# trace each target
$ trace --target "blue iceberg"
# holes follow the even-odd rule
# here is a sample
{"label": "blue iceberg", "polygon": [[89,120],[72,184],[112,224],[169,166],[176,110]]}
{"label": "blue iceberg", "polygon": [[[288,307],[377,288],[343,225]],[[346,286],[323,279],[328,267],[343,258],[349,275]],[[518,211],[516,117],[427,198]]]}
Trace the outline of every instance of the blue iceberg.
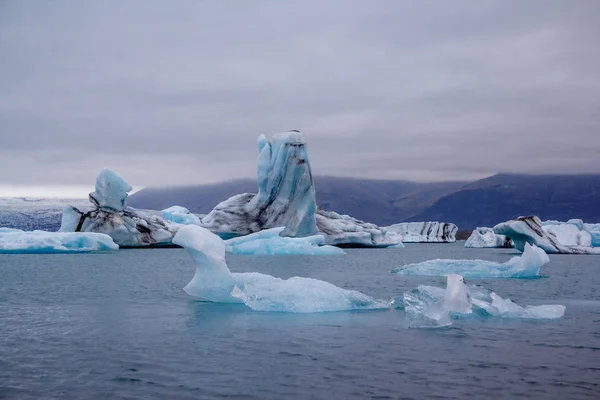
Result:
{"label": "blue iceberg", "polygon": [[421,263],[411,264],[395,268],[391,272],[403,275],[432,276],[446,276],[449,274],[459,274],[466,278],[535,278],[540,276],[540,271],[541,267],[550,261],[548,255],[539,247],[526,243],[524,251],[522,255],[513,257],[508,261],[504,263],[500,263],[484,260],[461,260],[441,259],[429,260]]}
{"label": "blue iceberg", "polygon": [[0,253],[38,254],[59,253],[79,253],[86,252],[115,250],[120,247],[113,242],[110,236],[99,233],[70,233],[38,231],[25,231],[13,229],[0,228]]}
{"label": "blue iceberg", "polygon": [[345,255],[344,251],[338,247],[327,245],[323,245],[325,238],[321,235],[316,235],[298,238],[286,237],[279,236],[286,228],[280,227],[259,231],[259,232],[231,239],[225,241],[227,251],[233,254],[254,255]]}
{"label": "blue iceberg", "polygon": [[495,233],[492,228],[484,227],[477,227],[472,233],[465,243],[464,247],[469,248],[502,248],[500,247],[508,248],[513,247],[511,239],[503,235],[499,235]]}
{"label": "blue iceberg", "polygon": [[305,139],[302,134],[295,130],[274,135],[271,143],[261,134],[258,139],[259,154],[257,164],[258,195],[246,193],[234,196],[220,203],[206,216],[202,219],[202,226],[221,235],[245,235],[265,229],[284,226],[283,235],[297,237],[317,234],[315,192]]}
{"label": "blue iceberg", "polygon": [[60,230],[60,232],[72,232],[101,233],[109,235],[118,246],[125,247],[167,246],[172,245],[171,240],[181,225],[167,220],[161,216],[154,215],[150,212],[145,212],[126,206],[126,200],[131,187],[120,175],[110,169],[104,168],[97,177],[95,191],[89,194],[89,199],[94,207],[91,211],[82,211],[72,206],[64,207]]}
{"label": "blue iceberg", "polygon": [[282,236],[302,237],[320,234],[325,237],[325,244],[364,247],[385,247],[397,244],[400,239],[387,237],[383,228],[354,218],[318,208],[316,204],[315,191],[306,140],[299,131],[289,131],[274,135],[270,143],[264,135],[258,137],[258,149],[257,172],[258,194],[244,193],[233,196],[217,205],[209,214],[203,218],[200,225],[225,238],[246,235],[270,228],[285,227]]}
{"label": "blue iceberg", "polygon": [[167,220],[175,223],[189,225],[189,224],[200,225],[200,218],[190,212],[187,208],[180,206],[173,206],[168,208],[161,211],[163,218]]}
{"label": "blue iceberg", "polygon": [[96,180],[95,191],[89,194],[90,202],[99,208],[117,211],[123,211],[126,207],[125,203],[128,195],[132,188],[126,180],[113,170],[104,167],[98,175]]}
{"label": "blue iceberg", "polygon": [[309,278],[295,277],[286,280],[259,273],[231,273],[225,261],[225,243],[221,238],[204,228],[194,225],[187,225],[179,229],[172,242],[184,247],[197,264],[194,276],[184,289],[190,295],[211,302],[244,304],[253,310],[302,313],[389,308],[389,302],[375,299],[358,291],[343,289],[327,282]]}
{"label": "blue iceberg", "polygon": [[513,242],[516,249],[523,251],[526,243],[533,244],[543,249],[546,253],[551,254],[557,253],[566,254],[600,254],[600,249],[592,247],[591,234],[579,228],[584,225],[580,220],[572,220],[567,223],[562,223],[555,221],[549,221],[543,222],[536,216],[523,216],[512,220],[498,224],[494,228],[495,233],[509,237]]}
{"label": "blue iceberg", "polygon": [[594,247],[600,247],[600,224],[596,223],[585,223],[584,226],[586,231],[590,233],[591,239],[591,245]]}
{"label": "blue iceberg", "polygon": [[561,318],[564,314],[566,309],[564,305],[544,305],[523,307],[508,299],[504,299],[495,293],[476,286],[468,287],[461,275],[449,274],[446,289],[432,286],[421,285],[416,289],[404,294],[402,298],[393,299],[393,304],[400,309],[404,309],[410,326],[416,328],[436,328],[450,326],[454,320],[467,317],[473,314],[483,318],[495,317],[506,318],[535,319],[554,319]]}

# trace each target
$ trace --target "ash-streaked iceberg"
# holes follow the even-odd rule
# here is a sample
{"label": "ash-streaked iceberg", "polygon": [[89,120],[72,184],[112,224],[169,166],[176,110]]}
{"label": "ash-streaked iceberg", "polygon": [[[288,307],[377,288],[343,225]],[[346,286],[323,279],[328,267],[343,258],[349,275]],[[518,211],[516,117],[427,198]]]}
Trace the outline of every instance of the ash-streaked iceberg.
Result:
{"label": "ash-streaked iceberg", "polygon": [[77,253],[99,251],[117,250],[119,246],[113,242],[110,236],[99,233],[72,233],[37,231],[25,231],[14,229],[0,228],[0,253],[38,254],[59,253]]}
{"label": "ash-streaked iceberg", "polygon": [[499,235],[495,233],[492,228],[484,227],[477,227],[472,233],[465,243],[464,247],[471,248],[508,248],[513,247],[512,241],[504,235]]}
{"label": "ash-streaked iceberg", "polygon": [[244,236],[229,239],[225,241],[227,251],[233,254],[248,255],[345,255],[344,251],[337,247],[323,244],[325,240],[322,235],[316,235],[298,238],[294,237],[283,237],[279,235],[286,229],[283,227],[264,230]]}
{"label": "ash-streaked iceberg", "polygon": [[168,208],[161,211],[163,218],[167,220],[175,223],[188,225],[189,224],[200,225],[200,218],[194,214],[190,212],[187,208],[180,206],[173,206]]}
{"label": "ash-streaked iceberg", "polygon": [[403,275],[430,276],[446,276],[452,274],[459,274],[467,278],[536,278],[540,276],[541,267],[550,261],[549,257],[541,248],[526,243],[524,251],[521,256],[516,256],[504,263],[500,263],[484,260],[473,259],[456,260],[448,259],[436,259],[414,264],[410,264],[392,269],[392,272]]}
{"label": "ash-streaked iceberg", "polygon": [[559,225],[551,224],[544,225],[537,216],[517,217],[519,218],[499,224],[494,227],[494,233],[509,237],[513,242],[516,249],[523,251],[526,243],[533,244],[541,248],[547,253],[554,254],[558,253],[567,254],[600,254],[600,248],[591,248],[591,238],[588,245],[578,245],[574,243],[581,243],[582,238],[581,231],[573,224],[563,224]]}
{"label": "ash-streaked iceberg", "polygon": [[259,155],[257,165],[258,194],[242,194],[234,196],[220,203],[206,216],[202,219],[202,226],[224,237],[245,235],[265,229],[284,226],[284,236],[298,237],[318,234],[315,216],[316,210],[315,193],[305,140],[301,133],[294,131],[274,134],[271,144],[263,134],[258,137]]}
{"label": "ash-streaked iceberg", "polygon": [[450,243],[456,241],[455,235],[458,229],[456,225],[451,223],[439,222],[434,221],[430,222],[408,222],[395,224],[385,227],[388,237],[399,240],[404,243]]}
{"label": "ash-streaked iceberg", "polygon": [[115,243],[122,247],[133,247],[164,246],[171,245],[172,238],[181,225],[170,222],[159,216],[131,208],[126,206],[127,192],[132,188],[120,175],[110,169],[105,168],[100,173],[96,181],[96,190],[89,195],[90,202],[95,206],[91,211],[83,211],[71,206],[64,207],[60,232],[78,232],[101,233],[109,235]]}
{"label": "ash-streaked iceberg", "polygon": [[573,219],[566,222],[552,221],[542,221],[542,229],[547,233],[553,234],[560,244],[567,246],[577,246],[592,247],[592,241],[590,233],[586,231],[582,220],[578,219]]}
{"label": "ash-streaked iceberg", "polygon": [[225,261],[226,244],[221,238],[200,226],[186,225],[177,232],[172,242],[185,248],[197,264],[194,276],[184,289],[190,295],[209,302],[230,303],[242,303],[254,310],[261,311],[304,313],[389,308],[389,302],[375,299],[358,291],[343,289],[327,282],[309,278],[295,277],[286,280],[259,273],[231,273]]}
{"label": "ash-streaked iceberg", "polygon": [[301,237],[322,234],[325,238],[325,244],[336,245],[382,247],[397,244],[399,240],[386,237],[385,230],[374,225],[332,212],[317,209],[315,198],[315,191],[306,143],[303,135],[298,130],[275,134],[270,144],[264,135],[260,135],[258,139],[259,154],[257,164],[258,194],[247,193],[236,195],[218,204],[201,222],[202,226],[226,239],[249,234],[276,227],[285,227],[282,236]]}
{"label": "ash-streaked iceberg", "polygon": [[392,304],[397,308],[404,309],[410,326],[416,328],[436,328],[450,326],[453,320],[467,317],[473,314],[483,318],[495,317],[506,318],[537,319],[555,319],[560,318],[565,314],[565,305],[546,305],[522,307],[509,299],[504,299],[495,293],[478,286],[468,286],[461,275],[449,274],[446,289],[432,286],[420,285],[417,289],[404,293],[403,297],[394,299]]}
{"label": "ash-streaked iceberg", "polygon": [[391,246],[398,247],[403,247],[402,242],[396,237],[387,236],[385,230],[374,224],[365,222],[346,215],[341,215],[335,212],[319,209],[316,216],[317,225],[319,232],[325,236],[325,243],[332,245],[347,247],[387,247]]}

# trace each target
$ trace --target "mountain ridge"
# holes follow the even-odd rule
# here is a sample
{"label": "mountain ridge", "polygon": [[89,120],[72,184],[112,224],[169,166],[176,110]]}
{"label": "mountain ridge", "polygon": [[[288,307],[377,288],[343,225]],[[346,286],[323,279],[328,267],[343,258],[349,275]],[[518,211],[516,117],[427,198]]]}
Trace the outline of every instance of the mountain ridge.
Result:
{"label": "mountain ridge", "polygon": [[[380,225],[389,225],[400,222],[423,221],[439,221],[455,223],[461,229],[473,229],[478,226],[490,226],[526,214],[534,214],[543,219],[560,219],[580,218],[591,222],[600,221],[600,188],[600,174],[562,175],[539,175],[501,173],[474,181],[460,181],[423,183],[403,180],[391,180],[322,176],[314,176],[318,206]],[[243,179],[208,185],[198,185],[175,188],[148,188],[133,194],[127,202],[133,207],[160,209],[176,204],[184,206],[197,213],[207,213],[220,202],[235,194],[248,192],[253,194],[257,188],[255,180]]]}

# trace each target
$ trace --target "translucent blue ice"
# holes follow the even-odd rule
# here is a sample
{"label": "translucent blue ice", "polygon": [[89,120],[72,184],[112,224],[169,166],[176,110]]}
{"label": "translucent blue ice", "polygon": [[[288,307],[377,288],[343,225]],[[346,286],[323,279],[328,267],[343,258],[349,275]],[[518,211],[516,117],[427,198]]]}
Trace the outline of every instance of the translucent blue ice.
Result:
{"label": "translucent blue ice", "polygon": [[202,220],[202,226],[221,234],[245,235],[265,229],[284,226],[283,236],[299,237],[317,234],[315,192],[305,139],[300,132],[292,131],[275,134],[271,143],[261,134],[258,139],[259,156],[257,162],[257,172],[258,194],[254,195],[247,193],[234,196],[220,203],[206,216]]}
{"label": "translucent blue ice", "polygon": [[31,254],[60,253],[78,253],[85,252],[115,250],[120,247],[113,242],[110,236],[101,233],[59,232],[33,231],[24,231],[4,228],[0,228],[0,253],[22,253]]}
{"label": "translucent blue ice", "polygon": [[500,263],[484,260],[461,260],[441,259],[429,260],[421,263],[411,264],[395,268],[391,272],[403,275],[434,276],[446,276],[449,274],[459,274],[467,278],[535,278],[540,276],[540,271],[541,267],[550,261],[548,255],[541,249],[535,246],[532,246],[527,243],[524,251],[522,255],[513,257],[508,261],[504,263]]}
{"label": "translucent blue ice", "polygon": [[242,303],[254,310],[302,313],[364,309],[389,308],[389,302],[374,299],[357,291],[340,288],[327,282],[309,278],[295,277],[286,280],[259,273],[231,273],[225,261],[225,242],[216,235],[197,225],[186,225],[177,232],[172,242],[185,248],[195,261],[196,269],[194,276],[184,289],[190,295],[211,302],[234,303]]}
{"label": "translucent blue ice", "polygon": [[116,172],[105,167],[98,175],[96,180],[95,191],[89,194],[90,202],[99,208],[118,211],[123,211],[126,206],[126,201],[128,194],[132,189],[128,182]]}
{"label": "translucent blue ice", "polygon": [[467,287],[462,276],[450,274],[447,279],[446,289],[422,285],[416,289],[405,293],[403,297],[394,300],[394,305],[398,308],[404,309],[411,327],[420,328],[437,328],[451,325],[453,320],[466,317],[472,313],[484,318],[493,317],[532,319],[552,319],[561,318],[565,312],[565,305],[520,306],[509,299],[504,299],[496,294],[476,286]]}
{"label": "translucent blue ice", "polygon": [[335,246],[323,245],[324,239],[323,235],[316,235],[298,238],[284,237],[279,234],[286,228],[280,227],[265,230],[244,236],[230,239],[225,241],[227,251],[234,254],[255,255],[341,255],[345,254],[343,250]]}
{"label": "translucent blue ice", "polygon": [[180,206],[173,206],[168,208],[161,211],[162,216],[167,220],[176,223],[182,224],[189,225],[189,224],[200,225],[200,221],[199,217],[191,213],[187,208]]}
{"label": "translucent blue ice", "polygon": [[508,247],[512,247],[512,243],[507,243],[507,238],[503,235],[499,235],[495,233],[492,228],[484,227],[477,227],[472,233],[465,243],[464,247],[471,248],[489,248]]}

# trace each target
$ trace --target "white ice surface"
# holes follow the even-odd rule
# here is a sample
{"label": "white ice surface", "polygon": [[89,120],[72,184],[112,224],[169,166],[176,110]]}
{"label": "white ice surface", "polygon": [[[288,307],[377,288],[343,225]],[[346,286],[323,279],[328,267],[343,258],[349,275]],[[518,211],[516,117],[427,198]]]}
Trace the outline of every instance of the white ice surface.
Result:
{"label": "white ice surface", "polygon": [[343,250],[337,247],[328,245],[322,245],[324,238],[322,235],[316,235],[298,238],[284,237],[279,234],[286,228],[280,227],[260,231],[249,235],[229,239],[225,241],[227,251],[234,254],[255,255],[341,255],[345,254]]}
{"label": "white ice surface", "polygon": [[37,253],[41,254],[50,253],[75,253],[97,251],[115,250],[119,248],[108,235],[97,233],[87,233],[73,232],[69,233],[59,232],[33,231],[24,231],[4,228],[0,228],[0,253]]}
{"label": "white ice surface", "polygon": [[513,257],[505,263],[499,263],[486,260],[470,259],[459,260],[445,259],[436,259],[394,268],[392,272],[403,275],[432,276],[446,276],[450,274],[459,274],[467,278],[535,278],[540,276],[541,267],[550,261],[548,255],[540,248],[530,245],[526,242],[523,254]]}
{"label": "white ice surface", "polygon": [[231,273],[225,261],[225,242],[220,238],[206,229],[193,225],[186,225],[177,232],[172,242],[185,248],[195,261],[196,269],[194,276],[184,289],[190,295],[210,302],[237,303],[244,303],[253,310],[304,313],[315,312],[389,308],[388,302],[375,299],[359,292],[340,288],[327,282],[309,278],[295,277],[286,280],[259,273]]}

